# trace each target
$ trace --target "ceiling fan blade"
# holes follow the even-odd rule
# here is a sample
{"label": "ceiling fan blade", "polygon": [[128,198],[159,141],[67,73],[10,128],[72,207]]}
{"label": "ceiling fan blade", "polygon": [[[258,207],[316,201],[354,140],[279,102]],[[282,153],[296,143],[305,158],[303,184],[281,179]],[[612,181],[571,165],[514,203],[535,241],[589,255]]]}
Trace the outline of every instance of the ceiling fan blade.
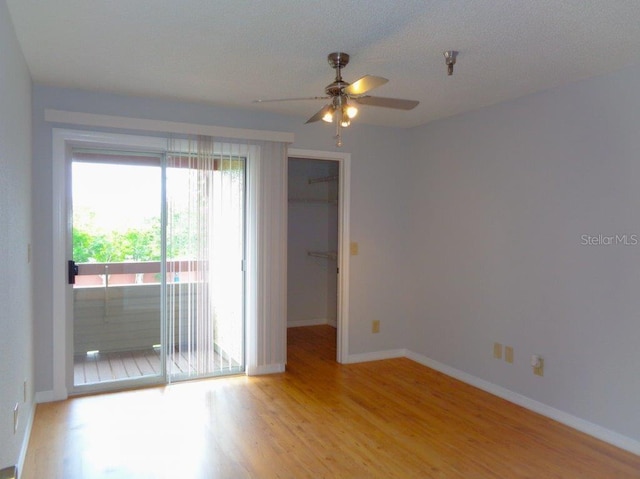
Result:
{"label": "ceiling fan blade", "polygon": [[410,110],[416,107],[419,103],[419,101],[401,99],[370,96],[364,96],[357,98],[352,98],[352,100],[359,104],[405,110]]}
{"label": "ceiling fan blade", "polygon": [[324,117],[326,113],[330,112],[334,109],[332,105],[328,104],[329,105],[326,105],[320,110],[305,122],[305,124],[315,122],[320,120]]}
{"label": "ceiling fan blade", "polygon": [[346,94],[351,95],[361,95],[388,82],[386,78],[375,76],[369,75],[365,75],[348,86],[344,90]]}
{"label": "ceiling fan blade", "polygon": [[330,98],[331,97],[325,96],[321,97],[317,96],[315,97],[305,97],[295,98],[273,99],[261,99],[253,100],[252,103],[265,103],[272,102],[293,101],[316,100],[326,100]]}

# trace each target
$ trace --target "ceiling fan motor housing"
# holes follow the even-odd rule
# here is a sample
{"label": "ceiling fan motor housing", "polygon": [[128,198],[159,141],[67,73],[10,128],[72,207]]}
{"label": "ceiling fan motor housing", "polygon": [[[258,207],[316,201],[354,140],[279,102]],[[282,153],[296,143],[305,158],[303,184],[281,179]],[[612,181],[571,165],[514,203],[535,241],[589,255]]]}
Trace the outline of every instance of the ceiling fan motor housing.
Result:
{"label": "ceiling fan motor housing", "polygon": [[349,56],[347,53],[339,52],[335,52],[328,55],[328,61],[332,68],[336,69],[340,69],[345,67],[349,62]]}
{"label": "ceiling fan motor housing", "polygon": [[334,81],[325,88],[326,94],[334,98],[343,94],[343,91],[350,83],[343,81],[341,75],[341,69],[345,67],[349,62],[349,55],[342,52],[335,52],[328,55],[328,62],[332,68],[336,69],[336,77]]}

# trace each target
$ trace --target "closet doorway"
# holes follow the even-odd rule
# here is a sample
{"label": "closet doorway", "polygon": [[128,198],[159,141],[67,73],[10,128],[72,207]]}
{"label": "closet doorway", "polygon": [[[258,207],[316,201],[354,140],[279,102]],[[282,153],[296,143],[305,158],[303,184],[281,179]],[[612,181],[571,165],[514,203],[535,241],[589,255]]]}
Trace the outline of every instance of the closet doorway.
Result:
{"label": "closet doorway", "polygon": [[[288,281],[287,328],[292,328],[325,325],[325,329],[338,327],[339,296],[340,192],[340,161],[290,156],[288,162]],[[337,338],[337,332],[332,336]]]}

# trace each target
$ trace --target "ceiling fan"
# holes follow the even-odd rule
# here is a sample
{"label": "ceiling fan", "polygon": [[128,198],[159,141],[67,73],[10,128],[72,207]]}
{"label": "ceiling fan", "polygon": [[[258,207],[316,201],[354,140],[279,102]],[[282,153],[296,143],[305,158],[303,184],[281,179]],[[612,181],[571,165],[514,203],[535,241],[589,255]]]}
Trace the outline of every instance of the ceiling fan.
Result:
{"label": "ceiling fan", "polygon": [[342,79],[341,71],[349,62],[349,55],[342,52],[335,52],[328,55],[328,64],[337,71],[333,82],[325,87],[326,96],[321,96],[302,98],[291,98],[272,100],[256,100],[257,103],[284,101],[311,100],[329,100],[331,101],[305,122],[310,123],[322,120],[329,123],[336,122],[336,143],[338,147],[342,146],[341,129],[350,125],[351,121],[358,113],[357,105],[365,105],[404,110],[410,110],[416,107],[419,101],[372,96],[367,94],[371,90],[387,83],[387,79],[378,76],[366,75],[350,84]]}

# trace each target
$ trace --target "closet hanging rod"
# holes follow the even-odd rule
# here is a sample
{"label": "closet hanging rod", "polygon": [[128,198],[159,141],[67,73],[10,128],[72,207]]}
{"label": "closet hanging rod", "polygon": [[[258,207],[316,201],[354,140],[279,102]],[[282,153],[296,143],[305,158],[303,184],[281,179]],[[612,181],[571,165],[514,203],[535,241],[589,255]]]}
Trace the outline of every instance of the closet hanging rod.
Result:
{"label": "closet hanging rod", "polygon": [[307,254],[311,257],[324,258],[332,260],[337,260],[337,252],[332,252],[312,251],[308,251]]}
{"label": "closet hanging rod", "polygon": [[312,184],[316,183],[325,182],[338,181],[338,175],[333,175],[331,176],[322,177],[314,178],[309,178],[308,180],[308,184]]}

